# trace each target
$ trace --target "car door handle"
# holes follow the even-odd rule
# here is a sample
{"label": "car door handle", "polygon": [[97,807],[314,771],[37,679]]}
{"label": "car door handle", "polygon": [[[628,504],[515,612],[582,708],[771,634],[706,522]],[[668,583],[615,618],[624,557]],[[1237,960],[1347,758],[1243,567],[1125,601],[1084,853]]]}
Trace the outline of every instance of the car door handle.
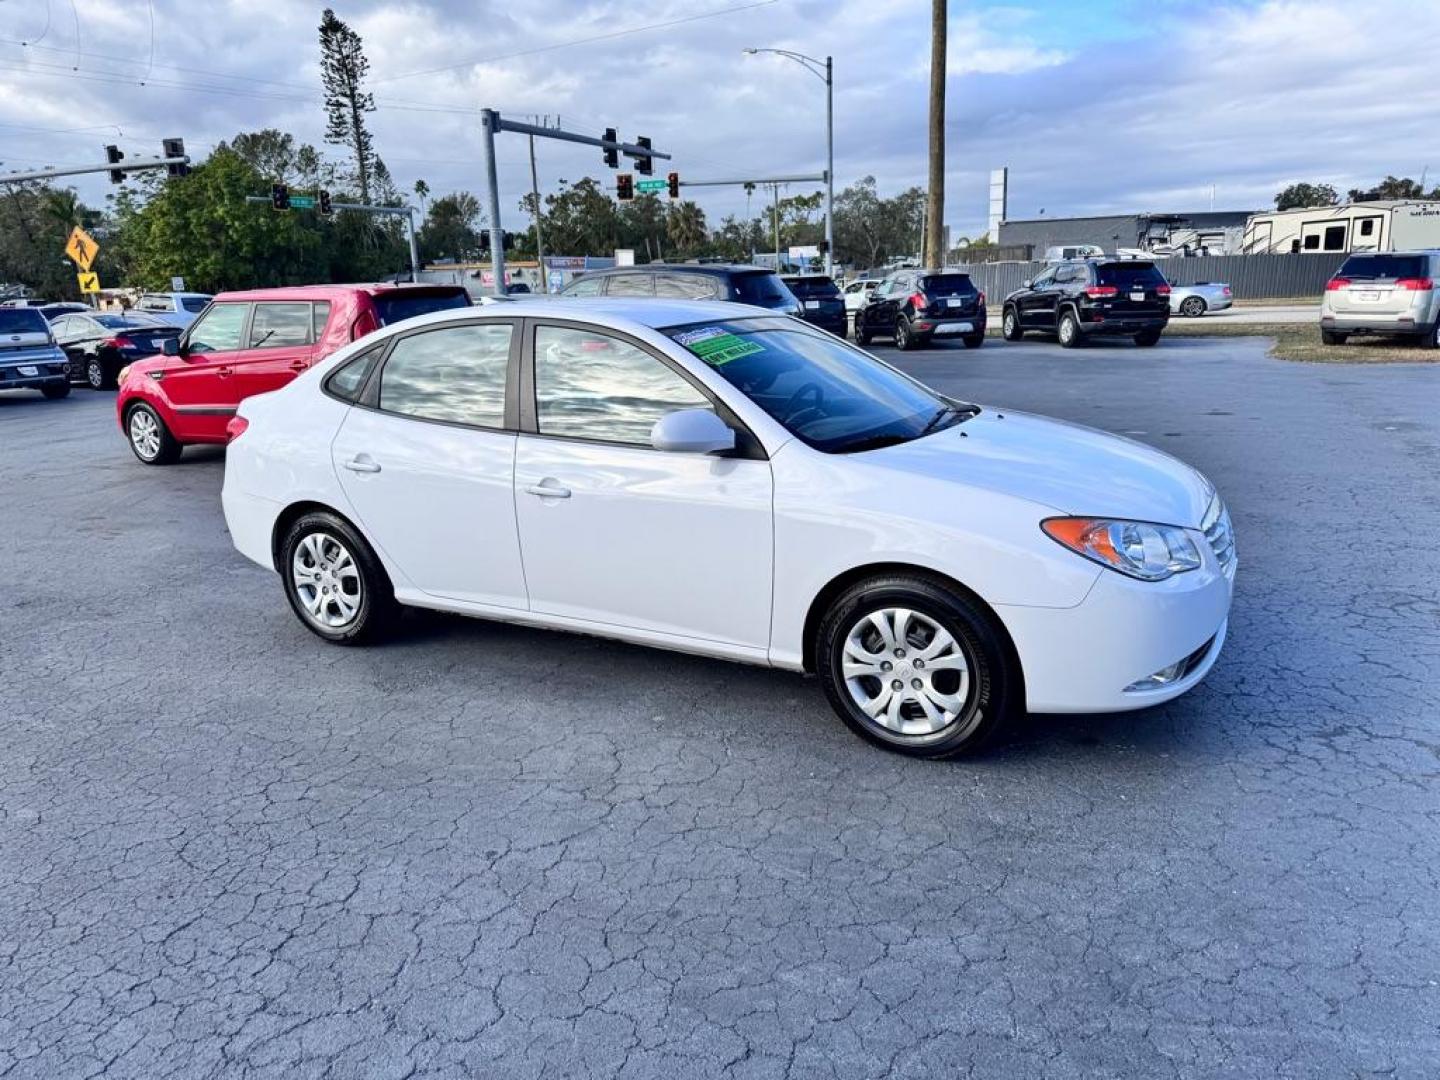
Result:
{"label": "car door handle", "polygon": [[530,494],[542,497],[557,498],[570,498],[571,490],[560,485],[555,481],[547,479],[538,484],[527,485],[525,490]]}
{"label": "car door handle", "polygon": [[228,366],[221,366],[216,369],[216,373],[217,377],[224,378],[228,377],[233,374],[233,368]]}
{"label": "car door handle", "polygon": [[344,467],[349,470],[358,473],[377,473],[381,471],[381,466],[366,455],[361,454],[343,463]]}

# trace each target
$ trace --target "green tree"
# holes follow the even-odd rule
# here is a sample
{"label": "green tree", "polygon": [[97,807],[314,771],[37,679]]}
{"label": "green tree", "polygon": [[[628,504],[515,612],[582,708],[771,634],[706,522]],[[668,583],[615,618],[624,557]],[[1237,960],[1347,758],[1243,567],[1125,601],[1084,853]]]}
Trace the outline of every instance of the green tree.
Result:
{"label": "green tree", "polygon": [[1386,199],[1433,199],[1440,198],[1440,186],[1427,193],[1420,183],[1410,178],[1399,178],[1388,175],[1375,188],[1367,190],[1351,189],[1348,193],[1349,201],[1370,201]]}
{"label": "green tree", "polygon": [[1275,196],[1276,211],[1282,211],[1292,209],[1336,205],[1339,201],[1338,193],[1332,185],[1298,182],[1288,186]]}
{"label": "green tree", "polygon": [[323,13],[319,31],[321,54],[321,77],[327,120],[325,139],[326,143],[345,146],[353,159],[354,175],[362,203],[370,203],[372,182],[378,161],[365,115],[375,110],[373,95],[364,90],[364,81],[369,69],[361,37],[327,7]]}
{"label": "green tree", "polygon": [[434,200],[418,236],[418,243],[428,257],[465,261],[480,258],[482,244],[480,231],[485,219],[476,196],[466,190],[442,196]]}
{"label": "green tree", "polygon": [[[46,297],[72,299],[79,297],[75,267],[62,254],[69,231],[77,224],[88,224],[94,213],[84,207],[73,190],[36,184],[6,185],[0,192],[0,285],[25,285]],[[112,278],[114,266],[106,250],[96,267]]]}
{"label": "green tree", "polygon": [[670,208],[666,222],[666,235],[680,258],[692,257],[699,254],[708,237],[703,210],[694,202],[686,200],[678,203]]}
{"label": "green tree", "polygon": [[558,254],[587,255],[608,254],[620,245],[620,215],[615,202],[596,180],[587,176],[571,184],[561,179],[559,189],[544,198],[546,211],[543,220],[547,249]]}

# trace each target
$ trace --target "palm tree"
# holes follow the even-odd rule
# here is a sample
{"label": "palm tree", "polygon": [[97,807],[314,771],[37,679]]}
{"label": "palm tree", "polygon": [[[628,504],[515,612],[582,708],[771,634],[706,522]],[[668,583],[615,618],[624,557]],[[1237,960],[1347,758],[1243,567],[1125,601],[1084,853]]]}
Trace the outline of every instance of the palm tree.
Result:
{"label": "palm tree", "polygon": [[44,195],[44,213],[48,218],[67,232],[74,226],[80,225],[83,208],[78,196],[74,190],[68,188],[48,190]]}
{"label": "palm tree", "polygon": [[703,246],[708,234],[703,211],[697,204],[691,201],[684,201],[673,206],[667,216],[666,233],[671,245],[682,254],[688,254]]}
{"label": "palm tree", "polygon": [[413,190],[420,203],[421,216],[423,218],[426,212],[426,200],[430,194],[430,190],[427,183],[422,179],[416,179]]}

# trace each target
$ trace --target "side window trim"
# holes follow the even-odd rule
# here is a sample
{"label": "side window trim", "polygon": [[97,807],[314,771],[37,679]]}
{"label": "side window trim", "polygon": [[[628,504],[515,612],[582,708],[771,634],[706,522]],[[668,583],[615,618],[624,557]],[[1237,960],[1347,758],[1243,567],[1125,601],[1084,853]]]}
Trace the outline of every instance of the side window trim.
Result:
{"label": "side window trim", "polygon": [[768,455],[759,439],[742,419],[700,379],[678,362],[648,343],[620,330],[572,320],[530,317],[524,320],[523,341],[518,384],[518,413],[516,427],[517,433],[532,437],[624,449],[648,450],[654,453],[664,453],[646,447],[568,435],[545,434],[539,431],[534,365],[534,341],[536,331],[541,327],[581,330],[610,336],[641,351],[680,377],[705,398],[720,417],[736,431],[736,450],[725,456],[768,461]]}

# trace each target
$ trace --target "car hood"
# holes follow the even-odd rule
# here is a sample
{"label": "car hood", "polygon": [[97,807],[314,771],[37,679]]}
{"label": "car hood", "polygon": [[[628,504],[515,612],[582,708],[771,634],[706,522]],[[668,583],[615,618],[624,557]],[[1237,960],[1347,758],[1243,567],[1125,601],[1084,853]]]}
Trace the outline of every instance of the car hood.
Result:
{"label": "car hood", "polygon": [[1033,415],[987,409],[972,419],[922,439],[863,454],[873,463],[909,473],[957,482],[1034,502],[1066,514],[1139,520],[1198,528],[1214,492],[1203,476],[1182,461],[1137,442],[1078,425]]}

